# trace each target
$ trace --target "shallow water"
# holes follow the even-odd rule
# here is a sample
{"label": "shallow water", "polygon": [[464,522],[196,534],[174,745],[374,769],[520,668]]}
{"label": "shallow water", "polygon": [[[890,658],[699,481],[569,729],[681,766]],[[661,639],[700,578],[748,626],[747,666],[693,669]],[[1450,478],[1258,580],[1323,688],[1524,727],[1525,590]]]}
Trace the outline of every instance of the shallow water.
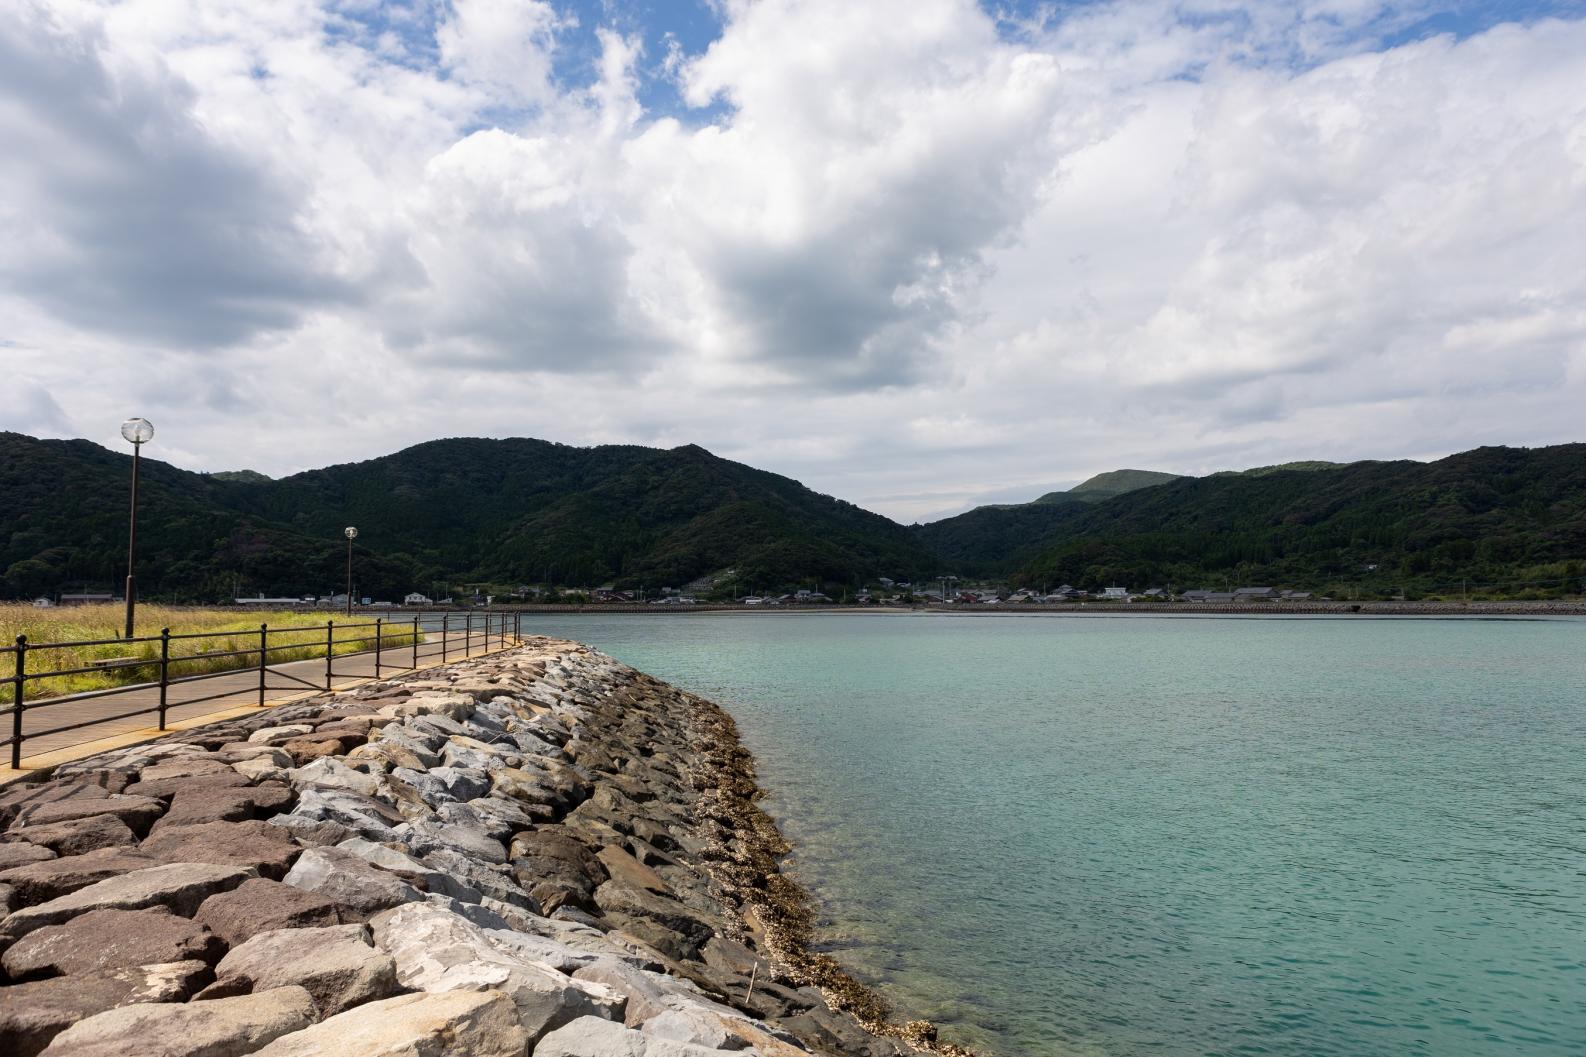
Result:
{"label": "shallow water", "polygon": [[789,866],[830,915],[826,936],[844,962],[910,1013],[938,1020],[947,1037],[1015,1055],[1270,1055],[1332,1057],[1586,1054],[1586,622],[950,615],[712,614],[622,617],[572,614],[533,618],[532,630],[575,637],[730,708],[758,759],[771,810],[799,849]]}

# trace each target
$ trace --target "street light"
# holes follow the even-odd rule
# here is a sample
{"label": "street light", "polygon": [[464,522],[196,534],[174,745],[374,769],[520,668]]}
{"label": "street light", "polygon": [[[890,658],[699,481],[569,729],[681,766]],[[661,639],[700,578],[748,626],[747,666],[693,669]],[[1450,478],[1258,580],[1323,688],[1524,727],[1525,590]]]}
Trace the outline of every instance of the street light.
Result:
{"label": "street light", "polygon": [[353,542],[359,533],[356,527],[349,526],[344,529],[344,534],[347,540],[347,586],[346,590],[347,600],[347,607],[346,611],[348,616],[352,615],[353,602],[352,585],[352,564]]}
{"label": "street light", "polygon": [[135,417],[125,421],[121,428],[122,437],[134,446],[129,527],[128,568],[125,587],[125,639],[132,639],[134,631],[135,585],[134,568],[136,536],[136,517],[141,445],[151,440],[154,434],[154,427],[149,421],[140,417]]}

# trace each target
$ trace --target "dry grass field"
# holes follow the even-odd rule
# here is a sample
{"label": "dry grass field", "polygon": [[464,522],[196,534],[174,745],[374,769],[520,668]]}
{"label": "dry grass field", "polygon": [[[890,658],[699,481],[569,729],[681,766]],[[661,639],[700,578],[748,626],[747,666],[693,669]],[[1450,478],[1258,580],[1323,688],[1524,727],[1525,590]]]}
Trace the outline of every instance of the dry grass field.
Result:
{"label": "dry grass field", "polygon": [[[182,659],[171,665],[171,677],[257,666],[257,652],[231,656],[213,655],[258,650],[260,624],[269,625],[269,663],[324,657],[326,619],[346,622],[340,614],[321,612],[212,610],[141,605],[137,608],[137,636],[158,636],[163,627],[172,632],[171,657]],[[120,604],[42,609],[26,604],[0,604],[0,647],[12,645],[20,634],[28,637],[26,667],[29,674],[65,671],[123,659],[157,662],[162,650],[158,641],[73,645],[79,643],[118,638],[123,630],[124,609]],[[27,681],[26,698],[33,699],[158,680],[159,664],[126,664],[122,666]],[[337,627],[333,652],[339,655],[373,648],[373,627]],[[398,622],[381,634],[383,648],[396,649],[413,644],[412,630]],[[10,655],[0,658],[0,680],[14,674]],[[376,616],[359,614],[350,623],[372,625]],[[174,638],[191,633],[206,633],[204,638]]]}

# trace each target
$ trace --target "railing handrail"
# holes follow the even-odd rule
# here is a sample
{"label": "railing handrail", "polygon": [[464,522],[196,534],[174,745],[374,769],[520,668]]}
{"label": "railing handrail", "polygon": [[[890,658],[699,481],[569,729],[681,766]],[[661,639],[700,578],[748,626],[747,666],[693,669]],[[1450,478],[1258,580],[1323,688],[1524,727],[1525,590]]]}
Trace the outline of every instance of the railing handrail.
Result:
{"label": "railing handrail", "polygon": [[[419,612],[409,619],[338,622],[329,617],[323,624],[293,624],[271,628],[266,622],[250,628],[179,633],[164,628],[156,635],[112,639],[36,642],[18,634],[14,644],[0,646],[0,657],[11,657],[10,674],[0,675],[0,691],[11,688],[9,708],[0,703],[0,715],[11,712],[11,735],[0,739],[0,746],[10,745],[12,769],[20,769],[23,743],[30,739],[158,712],[160,731],[167,729],[168,690],[171,686],[258,671],[258,705],[264,707],[271,654],[308,647],[311,654],[298,660],[316,660],[315,647],[324,647],[325,689],[332,688],[337,647],[355,647],[341,656],[374,653],[376,678],[382,677],[385,666],[418,670],[421,658],[419,647],[425,629]],[[158,705],[29,733],[23,730],[23,713],[50,707],[158,688]],[[38,650],[117,645],[130,647],[158,643],[156,655],[103,659],[102,663],[64,669],[27,671],[28,656]],[[129,669],[157,670],[159,679],[51,696],[34,702],[26,700],[27,685],[68,676],[122,671]],[[249,647],[180,655],[172,652],[171,642],[216,639],[257,639]],[[184,663],[254,657],[257,661],[213,671],[173,675],[172,669]],[[411,644],[410,665],[388,659],[389,639],[396,639],[394,649]],[[252,692],[242,689],[175,702],[184,706]],[[442,617],[440,663],[447,662],[450,620]],[[470,654],[475,630],[471,618],[466,622],[465,651]],[[278,673],[311,689],[313,685],[287,672]],[[503,616],[499,636],[506,645],[506,621]],[[484,646],[490,649],[490,624],[487,619]],[[345,633],[372,630],[372,634],[350,635]],[[521,629],[521,616],[514,626]]]}

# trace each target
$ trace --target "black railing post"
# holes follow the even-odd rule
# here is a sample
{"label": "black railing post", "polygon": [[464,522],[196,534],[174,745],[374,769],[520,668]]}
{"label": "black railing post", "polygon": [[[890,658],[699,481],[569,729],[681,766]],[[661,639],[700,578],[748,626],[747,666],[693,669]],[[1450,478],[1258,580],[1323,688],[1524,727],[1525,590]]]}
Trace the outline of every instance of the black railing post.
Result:
{"label": "black railing post", "polygon": [[419,664],[419,647],[420,625],[419,617],[416,614],[413,619],[412,658],[412,668],[417,671]]}
{"label": "black railing post", "polygon": [[465,615],[466,626],[465,627],[465,658],[471,656],[472,631],[472,612],[470,609]]}
{"label": "black railing post", "polygon": [[15,641],[16,648],[13,705],[13,729],[11,750],[11,765],[14,770],[20,770],[21,752],[23,740],[24,687],[25,677],[25,655],[27,647],[27,639],[25,635],[18,635]]}
{"label": "black railing post", "polygon": [[326,657],[326,665],[325,674],[327,691],[331,690],[332,672],[332,657],[334,641],[333,634],[334,620],[327,620]]}
{"label": "black railing post", "polygon": [[161,629],[161,649],[158,730],[166,730],[168,701],[170,628],[166,627]]}
{"label": "black railing post", "polygon": [[377,618],[375,622],[376,631],[375,656],[375,678],[379,679],[381,675],[382,649],[383,618]]}
{"label": "black railing post", "polygon": [[265,703],[267,666],[267,624],[261,623],[260,631],[258,677],[258,707],[263,707]]}
{"label": "black railing post", "polygon": [[449,627],[449,613],[443,614],[442,633],[442,662],[443,666],[447,662]]}

